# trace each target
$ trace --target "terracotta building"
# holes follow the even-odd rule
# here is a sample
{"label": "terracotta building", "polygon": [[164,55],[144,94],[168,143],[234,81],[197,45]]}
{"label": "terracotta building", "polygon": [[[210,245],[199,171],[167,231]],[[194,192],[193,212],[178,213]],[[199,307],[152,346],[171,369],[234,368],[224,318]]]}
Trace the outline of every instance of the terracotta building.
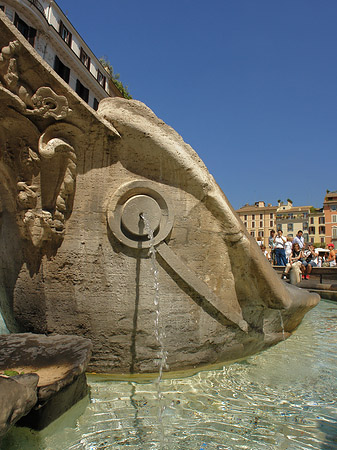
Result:
{"label": "terracotta building", "polygon": [[337,191],[332,192],[327,192],[324,199],[323,207],[325,218],[325,227],[326,243],[333,243],[337,247]]}
{"label": "terracotta building", "polygon": [[97,109],[99,101],[107,97],[123,96],[111,80],[108,73],[72,25],[55,1],[49,0],[0,0],[0,8],[24,36],[36,51],[79,96],[89,104],[92,108]]}

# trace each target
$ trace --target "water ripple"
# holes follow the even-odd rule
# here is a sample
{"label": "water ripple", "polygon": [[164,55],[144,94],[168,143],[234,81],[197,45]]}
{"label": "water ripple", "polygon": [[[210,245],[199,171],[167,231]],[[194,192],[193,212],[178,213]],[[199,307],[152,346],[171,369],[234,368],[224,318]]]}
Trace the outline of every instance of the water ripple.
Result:
{"label": "water ripple", "polygon": [[164,435],[162,439],[158,418],[158,404],[156,386],[150,383],[108,382],[90,375],[91,401],[87,404],[83,401],[41,433],[33,433],[24,429],[15,429],[6,436],[3,445],[8,450],[108,450],[113,449],[154,450],[337,450],[337,406],[335,397],[337,384],[337,305],[329,302],[322,302],[309,313],[295,334],[287,341],[260,354],[250,357],[246,361],[225,366],[222,370],[201,372],[193,377],[161,381],[164,408],[162,415]]}

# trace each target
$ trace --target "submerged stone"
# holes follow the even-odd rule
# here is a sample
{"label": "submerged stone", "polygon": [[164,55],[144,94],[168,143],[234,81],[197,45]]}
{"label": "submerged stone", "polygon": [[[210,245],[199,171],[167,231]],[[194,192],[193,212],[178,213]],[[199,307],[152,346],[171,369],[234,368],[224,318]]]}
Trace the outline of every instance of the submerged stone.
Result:
{"label": "submerged stone", "polygon": [[[0,377],[0,386],[3,394],[0,398],[3,405],[2,415],[6,414],[6,408],[14,411],[15,423],[19,420],[18,425],[25,426],[35,429],[42,429],[62,414],[89,392],[86,382],[85,370],[90,359],[92,346],[90,340],[75,336],[53,336],[37,335],[29,333],[0,336],[0,374],[15,373],[20,374],[9,378]],[[6,395],[6,387],[9,382],[12,393]],[[10,415],[9,426],[14,423]]]}
{"label": "submerged stone", "polygon": [[27,374],[23,375],[18,375],[11,377],[0,376],[0,436],[4,435],[8,430],[12,426],[22,417],[28,413],[37,402],[37,385],[39,378],[37,374]]}

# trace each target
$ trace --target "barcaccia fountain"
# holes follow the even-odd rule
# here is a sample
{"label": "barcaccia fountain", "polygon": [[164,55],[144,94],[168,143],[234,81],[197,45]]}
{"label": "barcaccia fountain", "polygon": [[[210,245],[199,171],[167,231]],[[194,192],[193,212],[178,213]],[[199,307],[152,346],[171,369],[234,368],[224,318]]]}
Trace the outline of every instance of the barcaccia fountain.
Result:
{"label": "barcaccia fountain", "polygon": [[[96,113],[89,107],[38,56],[13,26],[2,19],[0,66],[0,201],[1,223],[0,260],[1,310],[10,331],[83,336],[92,340],[93,354],[88,368],[94,372],[127,374],[155,372],[158,347],[153,328],[153,279],[149,246],[155,247],[158,267],[161,323],[165,334],[168,367],[173,371],[197,368],[242,358],[272,346],[294,331],[307,311],[319,302],[318,295],[286,285],[277,276],[233,210],[225,196],[196,153],[179,135],[139,101],[111,98],[102,100]],[[149,241],[141,216],[146,216],[154,238]]]}

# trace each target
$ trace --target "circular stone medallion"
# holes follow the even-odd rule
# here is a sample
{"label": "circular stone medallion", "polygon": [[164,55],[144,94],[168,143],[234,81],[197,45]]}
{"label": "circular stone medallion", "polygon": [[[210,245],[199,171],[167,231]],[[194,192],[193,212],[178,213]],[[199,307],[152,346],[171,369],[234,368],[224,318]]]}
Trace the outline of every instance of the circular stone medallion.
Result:
{"label": "circular stone medallion", "polygon": [[127,200],[123,209],[121,220],[123,225],[128,231],[136,236],[146,236],[147,232],[145,229],[145,224],[142,215],[145,217],[151,230],[155,233],[160,224],[161,216],[161,210],[159,204],[151,197],[147,195],[136,195]]}
{"label": "circular stone medallion", "polygon": [[[107,213],[107,218],[109,226],[115,237],[122,243],[132,248],[148,248],[159,243],[165,239],[171,230],[173,225],[173,215],[172,210],[166,197],[159,184],[151,181],[140,180],[124,184],[112,195],[108,204]],[[149,239],[145,224],[144,217],[154,235],[153,239]]]}

